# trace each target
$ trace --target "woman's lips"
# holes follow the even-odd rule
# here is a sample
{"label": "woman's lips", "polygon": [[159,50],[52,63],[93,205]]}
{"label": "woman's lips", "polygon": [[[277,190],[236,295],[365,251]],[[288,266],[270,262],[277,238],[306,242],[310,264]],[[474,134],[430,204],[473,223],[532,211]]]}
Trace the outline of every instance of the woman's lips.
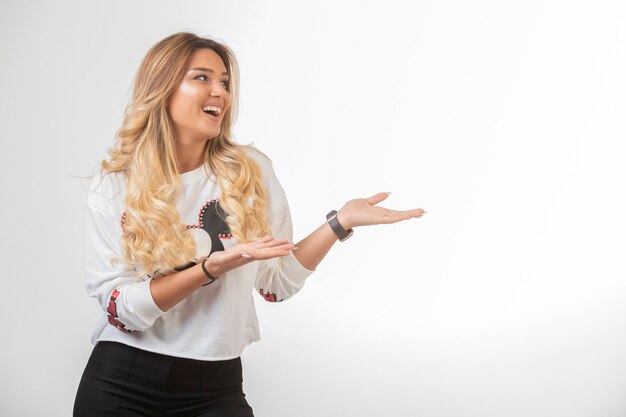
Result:
{"label": "woman's lips", "polygon": [[220,121],[220,117],[212,115],[213,114],[207,113],[203,111],[203,114],[209,118],[209,119],[213,121],[218,122]]}

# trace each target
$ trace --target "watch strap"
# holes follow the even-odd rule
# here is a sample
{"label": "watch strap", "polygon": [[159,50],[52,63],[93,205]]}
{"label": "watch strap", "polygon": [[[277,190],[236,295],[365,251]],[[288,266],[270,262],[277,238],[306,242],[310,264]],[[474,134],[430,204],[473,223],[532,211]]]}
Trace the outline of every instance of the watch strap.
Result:
{"label": "watch strap", "polygon": [[326,216],[327,219],[330,226],[337,236],[342,242],[349,238],[354,233],[352,228],[345,230],[341,225],[337,219],[337,210],[331,210]]}
{"label": "watch strap", "polygon": [[210,281],[207,283],[202,285],[205,286],[214,282],[218,277],[215,277],[210,274],[207,269],[205,265],[205,263],[208,259],[208,257],[201,262],[201,267],[203,271],[206,276]]}

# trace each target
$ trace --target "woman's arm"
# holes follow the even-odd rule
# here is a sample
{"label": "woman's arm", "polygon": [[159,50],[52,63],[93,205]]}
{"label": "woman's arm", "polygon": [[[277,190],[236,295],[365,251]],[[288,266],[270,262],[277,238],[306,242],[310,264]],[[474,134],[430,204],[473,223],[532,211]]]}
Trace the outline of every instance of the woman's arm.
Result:
{"label": "woman's arm", "polygon": [[[253,260],[269,259],[278,256],[287,256],[294,245],[283,239],[274,241],[272,237],[267,237],[251,244],[238,244],[226,251],[213,252],[205,264],[211,276],[218,276],[229,270],[233,269]],[[337,219],[345,230],[359,226],[386,223],[386,224],[421,216],[426,212],[422,209],[398,211],[373,206],[387,198],[388,193],[379,193],[369,199],[355,199],[348,202],[337,214]],[[150,286],[152,296],[156,304],[161,310],[166,311],[208,282],[199,262],[198,264],[182,271],[173,274],[152,279]],[[293,254],[301,265],[308,270],[314,270],[338,239],[328,222],[324,222],[311,234],[296,244],[297,250],[293,250]],[[242,259],[241,252],[249,254],[252,258]]]}
{"label": "woman's arm", "polygon": [[[211,253],[204,265],[211,276],[218,277],[227,272],[255,260],[264,260],[282,256],[287,256],[294,245],[284,239],[275,239],[272,235],[247,244],[240,243],[225,250]],[[152,278],[150,285],[150,291],[156,305],[163,311],[167,311],[210,281],[202,269],[201,264],[205,257],[195,265],[181,271],[168,275]],[[242,253],[248,257],[241,257]]]}
{"label": "woman's arm", "polygon": [[[161,310],[165,312],[193,293],[209,281],[208,277],[206,276],[201,267],[201,261],[196,265],[176,273],[152,278],[150,285],[150,291],[155,303]],[[205,265],[210,274],[214,276],[212,272],[213,267],[208,259]]]}
{"label": "woman's arm", "polygon": [[[339,239],[330,226],[328,222],[325,222],[321,225],[309,235],[296,244],[297,250],[294,250],[294,255],[303,267],[310,270],[314,270],[321,261],[326,255],[334,244]],[[337,214],[337,219],[344,229],[347,230],[351,227],[344,217],[344,213],[340,210]]]}

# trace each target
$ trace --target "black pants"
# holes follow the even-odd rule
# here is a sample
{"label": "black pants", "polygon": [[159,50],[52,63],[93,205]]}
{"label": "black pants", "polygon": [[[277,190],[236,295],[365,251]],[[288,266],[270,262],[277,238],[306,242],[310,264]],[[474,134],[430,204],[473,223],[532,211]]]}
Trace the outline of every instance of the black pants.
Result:
{"label": "black pants", "polygon": [[100,341],[94,347],[79,384],[75,400],[73,413],[74,417],[118,416],[169,417],[253,417],[253,413],[245,398],[242,388],[242,370],[240,358],[218,361],[202,361],[165,355],[146,351],[117,342]]}

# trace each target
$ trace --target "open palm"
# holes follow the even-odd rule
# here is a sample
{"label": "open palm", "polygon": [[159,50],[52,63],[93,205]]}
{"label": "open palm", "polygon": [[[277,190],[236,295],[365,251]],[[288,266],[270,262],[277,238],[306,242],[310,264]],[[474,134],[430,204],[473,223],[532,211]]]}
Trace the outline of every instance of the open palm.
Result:
{"label": "open palm", "polygon": [[346,229],[359,226],[394,223],[403,220],[420,217],[426,212],[421,208],[400,211],[385,208],[375,205],[386,199],[389,195],[385,192],[380,192],[368,198],[359,198],[348,201],[341,209],[337,216],[339,223]]}
{"label": "open palm", "polygon": [[267,236],[256,241],[248,243],[239,243],[222,251],[217,251],[210,254],[209,259],[206,265],[211,275],[218,276],[233,269],[253,261],[269,259],[280,256],[286,256],[296,246],[286,239],[276,239],[272,236]]}

